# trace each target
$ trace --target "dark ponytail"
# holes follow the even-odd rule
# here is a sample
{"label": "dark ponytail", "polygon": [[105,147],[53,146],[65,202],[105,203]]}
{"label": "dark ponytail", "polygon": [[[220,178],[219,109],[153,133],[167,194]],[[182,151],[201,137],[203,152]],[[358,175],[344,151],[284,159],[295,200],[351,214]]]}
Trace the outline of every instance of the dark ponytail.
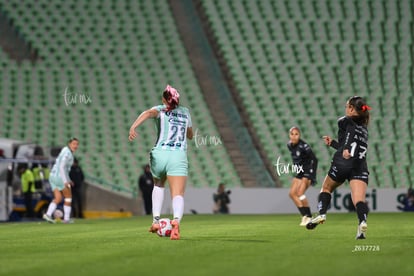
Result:
{"label": "dark ponytail", "polygon": [[368,106],[363,98],[359,96],[353,96],[348,99],[348,104],[353,107],[356,111],[358,115],[357,116],[353,116],[352,119],[357,123],[363,125],[368,126],[370,118],[370,114],[369,111],[372,108]]}

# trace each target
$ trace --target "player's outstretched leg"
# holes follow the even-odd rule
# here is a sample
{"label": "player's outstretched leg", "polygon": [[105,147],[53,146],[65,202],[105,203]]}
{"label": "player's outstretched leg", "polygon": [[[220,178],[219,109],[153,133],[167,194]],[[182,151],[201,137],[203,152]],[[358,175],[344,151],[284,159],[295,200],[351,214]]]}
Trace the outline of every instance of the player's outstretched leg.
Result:
{"label": "player's outstretched leg", "polygon": [[331,200],[331,194],[327,192],[321,192],[319,195],[318,207],[319,211],[319,215],[312,219],[305,227],[309,230],[315,229],[317,225],[322,224],[326,221],[326,215],[327,209]]}
{"label": "player's outstretched leg", "polygon": [[[156,233],[160,227],[159,223],[161,212],[162,207],[164,199],[164,187],[162,187],[155,185],[153,189],[152,196],[152,204],[153,222],[149,230],[149,232],[154,233]],[[162,180],[154,178],[154,183],[162,183],[166,180]]]}
{"label": "player's outstretched leg", "polygon": [[356,239],[365,239],[368,226],[366,220],[367,220],[368,212],[368,207],[366,203],[361,201],[356,204],[356,211],[358,216],[359,222]]}

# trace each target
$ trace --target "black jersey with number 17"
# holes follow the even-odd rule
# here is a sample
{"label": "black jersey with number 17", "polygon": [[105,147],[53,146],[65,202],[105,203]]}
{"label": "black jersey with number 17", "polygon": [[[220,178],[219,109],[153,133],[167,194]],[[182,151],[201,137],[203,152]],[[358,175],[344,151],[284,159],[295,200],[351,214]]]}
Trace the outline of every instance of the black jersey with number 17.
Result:
{"label": "black jersey with number 17", "polygon": [[[344,116],[338,119],[338,142],[332,140],[331,146],[337,150],[333,157],[333,161],[341,163],[346,166],[353,167],[357,166],[361,164],[366,164],[366,157],[368,146],[368,131],[365,125],[358,124],[351,119],[353,118]],[[351,157],[352,158],[348,159],[343,158],[343,150],[347,149],[350,153]]]}

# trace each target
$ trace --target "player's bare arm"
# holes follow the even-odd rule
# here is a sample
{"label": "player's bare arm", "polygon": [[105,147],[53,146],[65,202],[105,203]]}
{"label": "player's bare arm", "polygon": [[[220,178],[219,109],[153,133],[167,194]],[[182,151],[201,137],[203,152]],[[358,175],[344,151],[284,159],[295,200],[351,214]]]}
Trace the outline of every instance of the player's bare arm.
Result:
{"label": "player's bare arm", "polygon": [[130,128],[129,135],[129,141],[130,141],[134,140],[137,136],[135,129],[140,125],[146,120],[150,118],[154,118],[158,116],[158,111],[154,109],[148,109],[140,114]]}
{"label": "player's bare arm", "polygon": [[193,137],[193,132],[192,127],[188,127],[187,130],[187,138],[191,140]]}

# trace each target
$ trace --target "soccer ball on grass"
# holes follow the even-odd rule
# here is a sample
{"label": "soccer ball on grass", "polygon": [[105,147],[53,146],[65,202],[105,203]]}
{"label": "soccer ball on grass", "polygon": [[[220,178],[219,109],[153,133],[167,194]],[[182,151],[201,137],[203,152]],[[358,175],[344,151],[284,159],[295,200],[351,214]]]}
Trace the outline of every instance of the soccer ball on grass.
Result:
{"label": "soccer ball on grass", "polygon": [[160,228],[157,231],[157,235],[161,237],[169,237],[171,234],[172,227],[171,222],[171,220],[167,218],[163,218],[159,220],[159,224]]}
{"label": "soccer ball on grass", "polygon": [[56,209],[53,214],[54,219],[56,220],[60,220],[63,218],[63,214],[64,215],[62,210],[60,209]]}

